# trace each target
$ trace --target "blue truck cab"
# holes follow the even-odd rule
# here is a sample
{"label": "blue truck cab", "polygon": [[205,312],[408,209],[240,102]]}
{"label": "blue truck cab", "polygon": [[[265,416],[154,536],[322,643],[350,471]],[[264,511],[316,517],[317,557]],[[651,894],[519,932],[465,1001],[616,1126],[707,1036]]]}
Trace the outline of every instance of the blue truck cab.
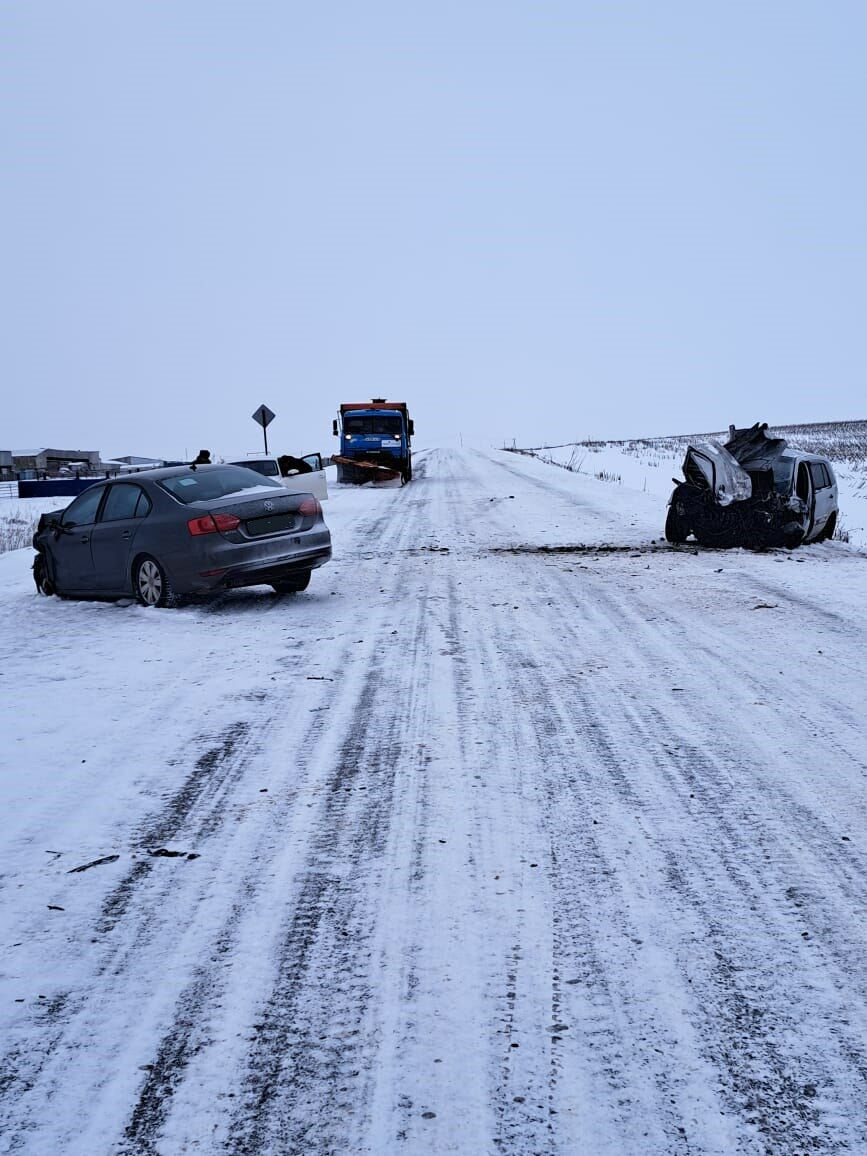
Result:
{"label": "blue truck cab", "polygon": [[399,476],[404,484],[412,479],[411,440],[415,429],[405,402],[391,402],[377,397],[369,403],[341,403],[338,418],[333,421],[333,435],[340,437],[340,454],[335,456],[338,481],[358,484],[378,478]]}

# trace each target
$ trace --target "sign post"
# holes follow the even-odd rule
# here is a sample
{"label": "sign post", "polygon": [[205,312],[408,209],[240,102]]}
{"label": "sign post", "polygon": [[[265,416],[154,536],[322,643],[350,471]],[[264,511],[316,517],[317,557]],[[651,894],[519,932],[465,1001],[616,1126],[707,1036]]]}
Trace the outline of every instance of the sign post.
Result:
{"label": "sign post", "polygon": [[266,405],[262,404],[252,415],[253,420],[262,426],[263,431],[265,452],[268,455],[267,426],[272,422],[276,415]]}

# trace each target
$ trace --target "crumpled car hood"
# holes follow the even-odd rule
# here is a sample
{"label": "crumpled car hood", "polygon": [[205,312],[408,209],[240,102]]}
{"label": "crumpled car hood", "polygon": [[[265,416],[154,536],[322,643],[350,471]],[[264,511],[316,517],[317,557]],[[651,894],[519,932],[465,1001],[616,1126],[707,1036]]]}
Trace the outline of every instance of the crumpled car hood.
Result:
{"label": "crumpled car hood", "polygon": [[749,475],[732,454],[716,440],[709,439],[704,441],[689,444],[683,466],[684,476],[689,477],[690,472],[696,470],[702,474],[718,505],[726,506],[735,501],[742,501],[752,497],[752,481]]}

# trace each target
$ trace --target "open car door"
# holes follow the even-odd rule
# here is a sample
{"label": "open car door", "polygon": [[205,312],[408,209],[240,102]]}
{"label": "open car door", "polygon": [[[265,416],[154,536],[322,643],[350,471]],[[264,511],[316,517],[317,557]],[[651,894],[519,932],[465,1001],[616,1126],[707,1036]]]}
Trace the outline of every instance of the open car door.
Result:
{"label": "open car door", "polygon": [[309,472],[297,472],[291,471],[279,478],[282,485],[291,492],[306,493],[311,493],[320,501],[327,500],[328,495],[326,474],[322,464],[321,454],[317,452],[306,455],[301,459],[305,464],[311,467]]}

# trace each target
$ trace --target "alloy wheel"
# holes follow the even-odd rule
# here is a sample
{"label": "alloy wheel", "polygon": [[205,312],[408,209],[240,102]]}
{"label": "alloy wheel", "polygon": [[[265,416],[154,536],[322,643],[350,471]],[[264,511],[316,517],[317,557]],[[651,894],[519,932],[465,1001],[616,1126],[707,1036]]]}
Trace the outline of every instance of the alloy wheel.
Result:
{"label": "alloy wheel", "polygon": [[138,572],[138,589],[142,600],[146,605],[155,606],[159,604],[163,591],[163,579],[158,565],[149,558],[141,563]]}

